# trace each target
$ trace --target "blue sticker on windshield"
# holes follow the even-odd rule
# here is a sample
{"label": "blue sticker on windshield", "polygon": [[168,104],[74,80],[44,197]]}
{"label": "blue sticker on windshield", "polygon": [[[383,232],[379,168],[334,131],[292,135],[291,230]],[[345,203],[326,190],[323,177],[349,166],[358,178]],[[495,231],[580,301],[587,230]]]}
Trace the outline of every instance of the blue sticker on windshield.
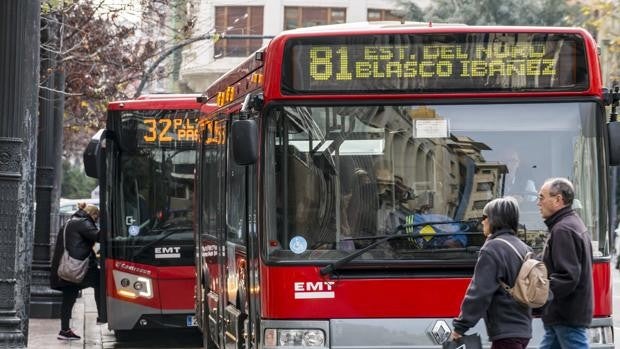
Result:
{"label": "blue sticker on windshield", "polygon": [[291,251],[297,254],[300,254],[306,251],[307,247],[307,243],[306,239],[300,236],[296,236],[291,239],[289,243],[289,247]]}
{"label": "blue sticker on windshield", "polygon": [[128,232],[130,236],[136,236],[138,235],[140,230],[139,226],[135,225],[131,225],[128,229]]}

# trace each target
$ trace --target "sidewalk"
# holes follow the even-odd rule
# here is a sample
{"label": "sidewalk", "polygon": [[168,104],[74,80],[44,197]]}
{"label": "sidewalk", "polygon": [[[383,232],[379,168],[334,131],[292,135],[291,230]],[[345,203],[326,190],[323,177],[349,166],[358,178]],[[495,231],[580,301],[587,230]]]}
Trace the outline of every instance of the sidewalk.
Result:
{"label": "sidewalk", "polygon": [[57,335],[60,329],[60,319],[29,319],[29,331],[28,348],[32,348],[37,349],[42,348],[49,349],[68,348],[97,349],[110,348],[114,346],[115,338],[113,333],[107,329],[107,325],[96,325],[97,312],[94,300],[94,292],[92,288],[87,288],[82,291],[82,297],[78,298],[73,308],[71,323],[71,327],[82,339],[78,341],[66,341],[57,339]]}

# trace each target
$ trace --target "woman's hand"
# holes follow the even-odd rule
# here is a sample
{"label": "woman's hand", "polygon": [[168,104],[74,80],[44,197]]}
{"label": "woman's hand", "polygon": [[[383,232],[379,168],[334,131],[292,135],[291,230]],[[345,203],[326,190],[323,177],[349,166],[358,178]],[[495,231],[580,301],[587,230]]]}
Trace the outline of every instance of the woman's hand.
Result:
{"label": "woman's hand", "polygon": [[450,340],[453,341],[455,341],[461,338],[463,336],[455,331],[452,331],[450,336]]}

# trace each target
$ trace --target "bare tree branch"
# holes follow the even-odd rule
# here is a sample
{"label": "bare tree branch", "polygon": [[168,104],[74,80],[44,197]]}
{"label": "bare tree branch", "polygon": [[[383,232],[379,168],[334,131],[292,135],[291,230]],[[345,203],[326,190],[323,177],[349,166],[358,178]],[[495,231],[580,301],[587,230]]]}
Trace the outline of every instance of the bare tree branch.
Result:
{"label": "bare tree branch", "polygon": [[42,85],[38,87],[40,88],[39,89],[50,91],[55,93],[59,93],[66,96],[81,96],[84,94],[78,93],[67,93],[67,92],[51,88]]}

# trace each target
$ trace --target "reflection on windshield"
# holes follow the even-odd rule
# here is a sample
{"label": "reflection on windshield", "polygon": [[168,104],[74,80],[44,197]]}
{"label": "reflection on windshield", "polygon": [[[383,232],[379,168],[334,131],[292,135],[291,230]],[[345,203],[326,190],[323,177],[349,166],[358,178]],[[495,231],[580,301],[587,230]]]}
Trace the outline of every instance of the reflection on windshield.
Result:
{"label": "reflection on windshield", "polygon": [[[412,238],[394,239],[363,254],[359,259],[448,259],[477,258],[475,253],[485,241],[479,223],[484,205],[494,198],[509,195],[518,199],[521,210],[519,237],[538,250],[542,246],[546,229],[536,206],[536,191],[544,180],[550,177],[563,176],[575,181],[582,217],[598,217],[598,197],[596,191],[597,170],[594,161],[582,161],[581,156],[596,154],[594,105],[581,103],[511,105],[355,106],[320,107],[290,106],[274,111],[267,140],[268,154],[275,154],[266,161],[275,174],[266,184],[268,207],[276,207],[267,217],[270,257],[276,259],[336,259],[372,244],[374,236],[389,234],[403,225],[410,226],[404,231]],[[589,218],[589,231],[597,231],[596,223]]]}
{"label": "reflection on windshield", "polygon": [[195,158],[195,150],[183,150],[141,149],[138,155],[122,156],[121,165],[123,169],[121,173],[122,203],[123,230],[117,235],[127,237],[142,237],[165,233],[171,230],[192,230],[192,222],[193,177]]}
{"label": "reflection on windshield", "polygon": [[173,232],[175,239],[179,239],[192,229],[193,182],[196,152],[195,126],[199,110],[177,110],[155,109],[153,110],[135,110],[122,112],[120,118],[118,167],[113,186],[116,191],[112,200],[114,226],[112,238],[119,241],[130,240],[134,242],[141,240],[152,241],[162,238]]}

